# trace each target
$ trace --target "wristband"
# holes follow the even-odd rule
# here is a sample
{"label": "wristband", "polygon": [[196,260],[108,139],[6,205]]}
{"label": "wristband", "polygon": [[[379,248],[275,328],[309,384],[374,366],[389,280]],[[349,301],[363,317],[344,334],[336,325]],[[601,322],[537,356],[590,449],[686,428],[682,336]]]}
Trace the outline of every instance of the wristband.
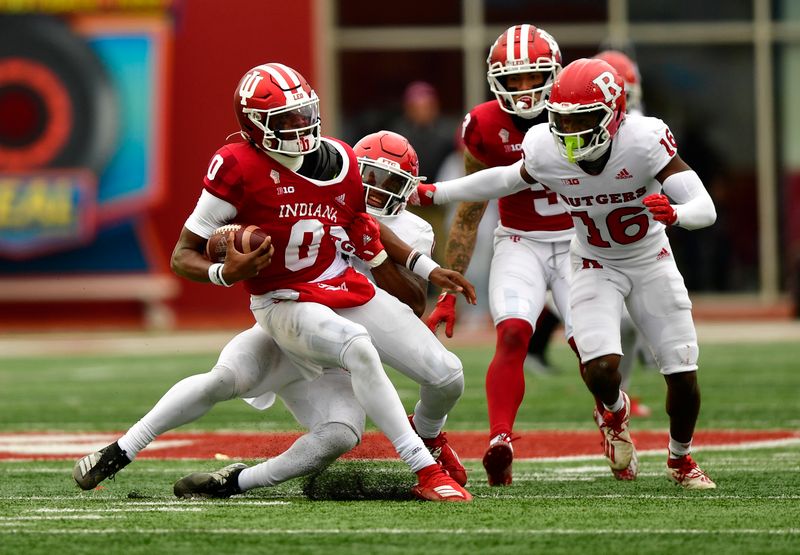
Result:
{"label": "wristband", "polygon": [[423,254],[415,249],[412,249],[406,261],[405,266],[411,271],[413,271],[415,266],[419,259]]}
{"label": "wristband", "polygon": [[378,254],[369,261],[365,261],[370,268],[374,268],[384,263],[388,257],[388,255],[385,250],[381,250]]}
{"label": "wristband", "polygon": [[420,256],[416,258],[413,268],[409,268],[412,272],[426,280],[428,280],[431,272],[440,267],[440,265],[430,258],[420,253]]}
{"label": "wristband", "polygon": [[224,279],[222,275],[224,264],[222,263],[214,263],[209,266],[208,271],[208,275],[210,282],[216,285],[227,287],[231,287],[233,285],[227,283]]}

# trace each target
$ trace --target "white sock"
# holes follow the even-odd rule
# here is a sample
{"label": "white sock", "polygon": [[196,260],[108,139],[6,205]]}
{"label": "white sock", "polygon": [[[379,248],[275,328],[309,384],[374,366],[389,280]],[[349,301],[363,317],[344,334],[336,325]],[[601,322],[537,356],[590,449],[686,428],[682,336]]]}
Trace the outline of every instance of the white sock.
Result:
{"label": "white sock", "polygon": [[618,400],[614,404],[610,405],[603,404],[604,408],[609,411],[613,413],[617,412],[624,407],[624,399],[621,391],[620,390]]}
{"label": "white sock", "polygon": [[436,463],[425,447],[421,439],[412,429],[403,406],[393,385],[386,375],[377,352],[368,336],[359,336],[352,340],[346,347],[342,355],[343,366],[351,373],[353,390],[357,399],[369,417],[391,442],[401,458],[415,471]]}
{"label": "white sock", "polygon": [[670,436],[669,443],[669,458],[676,459],[684,456],[690,454],[691,450],[691,439],[688,443],[679,442],[675,440]]}
{"label": "white sock", "polygon": [[433,419],[425,417],[419,409],[421,402],[418,402],[413,416],[414,426],[419,436],[423,438],[434,438],[438,436],[446,421],[446,416],[443,418]]}

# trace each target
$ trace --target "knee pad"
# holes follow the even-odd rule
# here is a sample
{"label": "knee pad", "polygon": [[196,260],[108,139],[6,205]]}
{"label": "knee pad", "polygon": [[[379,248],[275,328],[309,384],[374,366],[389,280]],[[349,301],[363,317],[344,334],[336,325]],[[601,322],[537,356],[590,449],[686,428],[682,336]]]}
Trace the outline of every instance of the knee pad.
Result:
{"label": "knee pad", "polygon": [[258,384],[261,377],[257,364],[238,364],[233,367],[223,364],[217,363],[209,373],[213,377],[215,382],[219,384],[223,384],[231,395],[225,399],[230,399],[239,397],[243,397]]}
{"label": "knee pad", "polygon": [[697,363],[699,355],[699,349],[697,343],[683,343],[670,345],[657,353],[657,360],[662,374],[667,375],[683,372],[696,371],[698,367]]}
{"label": "knee pad", "polygon": [[356,334],[348,341],[344,345],[340,354],[340,361],[342,366],[349,369],[351,364],[366,365],[373,364],[377,358],[380,363],[379,356],[365,328],[354,324],[362,329],[363,333]]}
{"label": "knee pad", "polygon": [[333,460],[356,447],[360,442],[360,435],[348,425],[338,422],[326,422],[316,427],[312,430],[312,434],[317,444],[321,457],[328,460]]}
{"label": "knee pad", "polygon": [[195,394],[200,396],[204,399],[213,403],[229,400],[235,397],[235,381],[233,375],[227,368],[215,368],[210,371],[203,374],[198,374],[185,378],[172,387],[181,388],[190,388]]}
{"label": "knee pad", "polygon": [[533,333],[533,326],[525,320],[514,318],[504,320],[497,324],[496,329],[498,346],[502,345],[510,347],[523,347],[527,350],[528,344]]}

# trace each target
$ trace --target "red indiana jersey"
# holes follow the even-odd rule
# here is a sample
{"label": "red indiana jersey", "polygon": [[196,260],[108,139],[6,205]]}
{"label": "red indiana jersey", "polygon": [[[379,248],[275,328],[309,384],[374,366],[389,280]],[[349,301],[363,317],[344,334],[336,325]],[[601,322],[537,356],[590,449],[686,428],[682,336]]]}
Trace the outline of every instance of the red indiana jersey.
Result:
{"label": "red indiana jersey", "polygon": [[324,138],[322,145],[315,155],[341,156],[341,169],[334,175],[327,175],[321,180],[305,177],[283,165],[247,142],[234,143],[221,147],[213,157],[204,181],[206,188],[211,194],[237,207],[237,222],[258,225],[271,236],[274,252],[271,263],[257,276],[244,282],[249,293],[256,295],[287,289],[299,292],[301,301],[315,301],[335,307],[361,305],[375,294],[367,279],[353,271],[345,272],[348,267],[338,254],[336,238],[330,228],[341,227],[348,229],[355,214],[366,211],[364,191],[355,155],[350,147],[336,139]]}
{"label": "red indiana jersey", "polygon": [[[525,134],[515,126],[511,116],[502,110],[495,99],[478,105],[465,116],[463,127],[463,140],[466,147],[473,156],[488,167],[504,166],[516,163],[522,157],[522,140]],[[573,227],[572,220],[565,207],[559,203],[556,195],[537,183],[529,189],[499,199],[498,204],[501,226],[522,231],[563,231]]]}

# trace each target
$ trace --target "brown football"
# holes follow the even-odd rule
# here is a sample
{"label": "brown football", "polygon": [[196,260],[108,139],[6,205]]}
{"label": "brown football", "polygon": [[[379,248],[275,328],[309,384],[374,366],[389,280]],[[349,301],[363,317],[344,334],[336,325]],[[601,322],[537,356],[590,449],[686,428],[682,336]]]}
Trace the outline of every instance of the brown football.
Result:
{"label": "brown football", "polygon": [[232,223],[217,228],[209,238],[206,245],[206,255],[212,262],[224,262],[227,250],[227,244],[226,240],[230,233],[234,231],[234,245],[237,250],[243,253],[248,253],[257,249],[268,235],[265,231],[256,225],[252,225]]}

